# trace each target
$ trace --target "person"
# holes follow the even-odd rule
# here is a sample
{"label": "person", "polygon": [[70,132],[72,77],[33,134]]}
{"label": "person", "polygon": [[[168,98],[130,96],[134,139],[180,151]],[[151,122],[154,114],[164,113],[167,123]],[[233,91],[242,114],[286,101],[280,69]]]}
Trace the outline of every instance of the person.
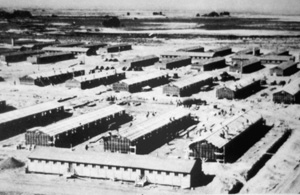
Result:
{"label": "person", "polygon": [[88,145],[86,145],[85,148],[85,150],[88,150]]}

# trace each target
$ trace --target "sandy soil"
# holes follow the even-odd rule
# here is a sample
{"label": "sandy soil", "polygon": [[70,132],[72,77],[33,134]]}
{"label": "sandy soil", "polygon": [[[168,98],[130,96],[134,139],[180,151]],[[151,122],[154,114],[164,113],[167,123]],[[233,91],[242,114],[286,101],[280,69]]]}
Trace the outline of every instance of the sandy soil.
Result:
{"label": "sandy soil", "polygon": [[[210,128],[244,109],[253,109],[262,114],[269,124],[275,124],[276,128],[282,121],[286,121],[284,128],[290,128],[294,131],[291,136],[263,167],[248,182],[243,177],[243,173],[259,160],[258,153],[264,151],[273,143],[274,137],[278,138],[281,134],[278,129],[272,128],[269,135],[260,140],[236,163],[229,165],[224,165],[215,170],[220,172],[210,184],[197,187],[195,191],[176,189],[169,186],[161,186],[151,185],[144,188],[136,188],[131,184],[100,180],[69,180],[56,176],[25,174],[23,169],[8,170],[0,173],[0,191],[29,194],[33,192],[43,194],[80,194],[84,193],[95,194],[103,193],[110,194],[183,194],[216,193],[228,193],[239,181],[243,181],[244,185],[240,192],[247,193],[299,193],[299,187],[299,160],[298,133],[300,114],[300,105],[289,105],[273,104],[272,99],[273,87],[279,90],[280,86],[269,86],[244,100],[231,101],[227,100],[218,100],[215,94],[220,82],[210,91],[197,93],[192,96],[206,100],[210,105],[200,106],[199,110],[189,109],[194,115],[199,116],[200,122],[187,136],[185,130],[179,137],[157,149],[150,154],[172,158],[186,158],[187,146],[192,140],[201,136],[201,127]],[[73,65],[85,67],[86,72],[98,66],[113,66],[119,71],[123,66],[122,61],[133,57],[153,54],[158,55],[166,51],[173,51],[182,47],[202,45],[207,49],[215,47],[228,45],[232,47],[234,52],[249,46],[261,45],[263,54],[277,48],[288,47],[293,55],[299,56],[299,43],[297,38],[277,38],[267,39],[261,38],[251,39],[223,40],[212,38],[180,39],[168,39],[154,38],[142,44],[134,43],[133,50],[112,54],[101,54],[97,56],[85,57],[86,65],[78,65],[78,60],[70,60],[59,63],[36,66],[26,62],[13,63],[8,66],[4,64],[0,65],[0,76],[7,80],[0,83],[0,99],[5,99],[9,105],[17,109],[43,102],[76,95],[77,98],[67,101],[65,105],[70,106],[86,101],[92,101],[97,104],[93,107],[86,106],[75,110],[73,116],[81,114],[107,106],[109,102],[105,99],[112,95],[117,97],[119,101],[127,100],[130,95],[132,100],[141,102],[140,106],[126,105],[126,110],[135,117],[134,124],[147,120],[146,113],[150,111],[159,114],[176,107],[175,102],[179,97],[167,97],[162,94],[162,86],[155,88],[151,91],[132,94],[124,93],[116,93],[107,90],[112,86],[102,86],[92,89],[85,90],[75,89],[67,89],[64,84],[43,87],[31,86],[21,86],[17,78],[34,72],[51,70],[55,68],[65,68]],[[0,142],[0,159],[12,156],[25,161],[29,151],[15,149],[17,144],[24,143],[24,133]],[[293,80],[299,77],[299,72],[287,77],[275,77],[267,75],[271,64],[260,70],[261,71],[241,76],[246,77],[261,74],[266,74],[268,83],[274,80]],[[179,80],[188,78],[197,73],[193,71],[188,66],[180,69],[165,72],[171,74],[176,73],[180,76]],[[151,72],[159,71],[154,65],[146,68],[141,72],[126,71],[126,76],[130,78]],[[90,150],[102,151],[102,142],[91,145]],[[99,138],[97,137],[76,146],[76,150],[82,150],[85,145]],[[211,71],[212,76],[219,76],[223,71],[228,71],[228,67],[219,70]],[[105,62],[106,58],[116,58],[120,62]],[[120,131],[126,131],[130,123],[127,123],[121,126]],[[218,114],[221,109],[228,112],[224,115]],[[262,93],[267,93],[268,97],[261,97]],[[239,74],[229,73],[239,78]],[[228,81],[224,84],[229,84],[233,81]],[[153,102],[153,96],[157,99]],[[232,108],[232,114],[228,111]],[[103,94],[98,95],[101,90]],[[132,39],[129,43],[133,43]]]}

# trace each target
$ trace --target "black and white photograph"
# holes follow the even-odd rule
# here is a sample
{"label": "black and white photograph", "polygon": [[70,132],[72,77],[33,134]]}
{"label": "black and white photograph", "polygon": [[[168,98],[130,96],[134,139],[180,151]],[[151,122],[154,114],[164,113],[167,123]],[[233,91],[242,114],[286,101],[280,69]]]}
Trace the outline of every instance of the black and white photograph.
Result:
{"label": "black and white photograph", "polygon": [[0,0],[0,195],[188,195],[211,194],[300,194],[300,186],[300,0],[75,0]]}

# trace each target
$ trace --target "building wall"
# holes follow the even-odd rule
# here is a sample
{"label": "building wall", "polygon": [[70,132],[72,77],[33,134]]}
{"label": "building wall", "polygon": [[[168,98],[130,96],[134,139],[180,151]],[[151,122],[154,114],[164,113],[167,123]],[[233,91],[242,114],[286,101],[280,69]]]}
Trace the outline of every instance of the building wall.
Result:
{"label": "building wall", "polygon": [[134,182],[144,173],[150,183],[165,185],[179,186],[186,188],[191,187],[191,174],[169,172],[153,170],[142,170],[138,168],[117,167],[108,165],[104,165],[96,164],[98,165],[69,162],[65,162],[50,160],[29,159],[28,164],[28,169],[27,169],[29,173],[35,173],[62,174],[66,174],[71,171],[70,168],[75,170],[76,174],[83,177],[99,178],[108,179],[114,179]]}
{"label": "building wall", "polygon": [[[193,144],[190,149],[191,149],[190,156],[196,158],[203,158],[207,159],[207,162],[233,162],[237,160],[246,151],[258,140],[259,140],[264,133],[262,128],[264,123],[264,119],[260,119],[248,127],[232,139],[228,140],[228,142],[221,148],[217,147],[211,143],[209,143],[205,140],[203,140]],[[225,139],[225,133],[224,136]]]}
{"label": "building wall", "polygon": [[211,85],[213,81],[211,77],[210,79],[204,80],[199,81],[192,84],[186,87],[180,88],[176,86],[176,84],[173,85],[175,86],[169,86],[167,85],[163,87],[163,93],[167,95],[176,96],[187,96],[192,94],[195,93],[199,92],[201,87],[207,85]]}
{"label": "building wall", "polygon": [[47,123],[54,120],[64,114],[64,109],[62,105],[61,107],[49,110],[45,112],[37,112],[36,114],[29,116],[5,123],[0,124],[0,140],[22,133],[27,129],[28,129],[35,126],[40,126],[45,123]]}
{"label": "building wall", "polygon": [[[117,124],[124,122],[124,120],[127,120],[126,116],[127,116],[125,112],[121,112],[123,113],[116,113],[107,117],[99,119],[90,123],[81,125],[76,127],[77,128],[69,129],[64,132],[59,133],[52,136],[47,136],[47,132],[41,133],[37,131],[36,133],[32,134],[31,135],[31,131],[26,138],[31,138],[33,139],[29,141],[25,141],[27,142],[34,145],[50,146],[52,145],[56,147],[66,148],[70,148],[83,142],[84,141],[88,140],[88,139],[106,131],[107,130],[109,125],[113,123],[119,123]],[[47,141],[49,140],[53,141],[53,145]]]}
{"label": "building wall", "polygon": [[[164,124],[158,128],[134,140],[129,140],[125,137],[109,137],[104,139],[104,149],[105,151],[125,153],[148,154],[152,151],[158,148],[164,144],[178,136],[178,131],[179,131],[193,124],[193,122],[190,116],[186,116],[182,118],[175,121],[171,121],[168,123]],[[130,146],[135,147],[135,152],[130,149]]]}
{"label": "building wall", "polygon": [[137,83],[133,83],[129,85],[125,83],[122,82],[116,83],[113,84],[113,90],[116,91],[127,91],[132,93],[135,92],[141,91],[142,87],[148,86],[152,87],[156,87],[157,86],[162,85],[168,82],[168,77],[166,76],[160,76],[162,77],[158,77],[151,79],[142,81],[142,82]]}
{"label": "building wall", "polygon": [[130,91],[129,87],[126,83],[120,82],[118,83],[114,83],[113,86],[113,90],[116,91]]}
{"label": "building wall", "polygon": [[155,63],[159,61],[159,58],[158,57],[154,57],[150,59],[146,59],[138,61],[131,62],[130,65],[131,68],[141,67],[153,65]]}
{"label": "building wall", "polygon": [[165,63],[163,68],[169,69],[178,68],[183,66],[187,66],[187,65],[191,64],[191,59],[182,59],[180,60],[171,62],[167,62]]}
{"label": "building wall", "polygon": [[123,79],[125,79],[125,73],[116,73],[116,74],[104,77],[98,78],[92,79],[94,80],[79,81],[75,79],[67,81],[66,83],[66,87],[72,88],[76,88],[87,89],[96,87],[102,85],[106,85],[119,81]]}
{"label": "building wall", "polygon": [[288,93],[287,93],[284,91],[279,91],[281,92],[274,93],[273,96],[273,100],[275,103],[279,103],[292,104],[297,102],[296,98],[297,97],[292,95]]}
{"label": "building wall", "polygon": [[220,88],[216,90],[216,95],[218,99],[224,99],[222,98],[229,99],[235,99],[235,92],[230,89],[226,87],[222,87],[224,88]]}
{"label": "building wall", "polygon": [[[208,163],[209,162],[215,162],[218,158],[218,160],[222,160],[224,157],[223,152],[223,148],[220,149],[214,146],[210,143],[209,143],[205,140],[204,140],[196,143],[195,143],[191,146],[189,156],[193,158],[200,159],[206,159]],[[215,155],[218,154],[220,155]]]}

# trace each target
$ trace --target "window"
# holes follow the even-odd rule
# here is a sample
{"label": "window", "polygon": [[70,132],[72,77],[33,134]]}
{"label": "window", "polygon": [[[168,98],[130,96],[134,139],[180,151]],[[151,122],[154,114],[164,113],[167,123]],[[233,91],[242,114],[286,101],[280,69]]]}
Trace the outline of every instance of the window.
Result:
{"label": "window", "polygon": [[174,173],[175,177],[176,176],[180,175],[178,173]]}

